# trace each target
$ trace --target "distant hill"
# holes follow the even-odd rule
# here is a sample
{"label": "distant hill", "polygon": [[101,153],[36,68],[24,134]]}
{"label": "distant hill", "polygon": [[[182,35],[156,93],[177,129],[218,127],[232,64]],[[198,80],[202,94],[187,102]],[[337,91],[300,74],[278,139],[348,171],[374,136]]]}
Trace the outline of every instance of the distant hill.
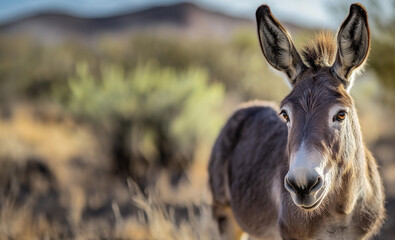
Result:
{"label": "distant hill", "polygon": [[[160,34],[179,35],[195,38],[223,38],[227,39],[240,29],[246,29],[255,30],[255,22],[251,19],[240,18],[204,9],[196,5],[189,3],[182,3],[169,6],[156,7],[146,10],[116,16],[101,18],[82,18],[59,13],[44,13],[0,25],[0,33],[5,34],[25,34],[44,41],[56,41],[71,37],[87,39],[92,39],[104,34],[119,35],[129,34],[139,32],[144,32],[152,34]],[[291,25],[287,25],[291,31],[300,29],[300,27]]]}

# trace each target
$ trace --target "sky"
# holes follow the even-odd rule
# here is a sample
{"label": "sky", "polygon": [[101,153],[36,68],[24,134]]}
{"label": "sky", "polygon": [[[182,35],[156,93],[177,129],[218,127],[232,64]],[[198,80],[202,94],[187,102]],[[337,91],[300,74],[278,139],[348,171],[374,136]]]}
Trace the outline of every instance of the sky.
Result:
{"label": "sky", "polygon": [[[254,18],[257,7],[264,3],[270,6],[274,15],[281,20],[313,27],[317,27],[336,28],[341,20],[337,21],[333,21],[333,12],[331,7],[338,2],[342,4],[346,8],[355,1],[345,0],[265,0],[189,0],[189,1],[205,8],[237,16],[249,18]],[[87,17],[101,17],[146,9],[154,6],[169,5],[187,1],[185,0],[0,0],[0,23],[46,11],[54,11],[66,13],[73,15]],[[380,3],[386,4],[394,0],[381,0]],[[366,3],[374,0],[363,0],[359,2]],[[343,12],[346,13],[348,9]]]}

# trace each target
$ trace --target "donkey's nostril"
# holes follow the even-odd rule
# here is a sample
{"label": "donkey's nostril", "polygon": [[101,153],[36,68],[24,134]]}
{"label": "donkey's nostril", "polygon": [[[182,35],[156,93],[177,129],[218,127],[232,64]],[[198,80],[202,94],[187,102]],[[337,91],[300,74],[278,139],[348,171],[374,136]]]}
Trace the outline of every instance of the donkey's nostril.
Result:
{"label": "donkey's nostril", "polygon": [[308,194],[317,190],[321,188],[323,183],[322,178],[320,177],[318,177],[315,182],[314,181],[310,181],[313,182],[313,185],[312,183],[310,188],[308,188],[307,194]]}
{"label": "donkey's nostril", "polygon": [[295,193],[297,193],[301,190],[298,187],[294,178],[290,178],[286,177],[285,180],[285,186],[288,191],[291,191]]}

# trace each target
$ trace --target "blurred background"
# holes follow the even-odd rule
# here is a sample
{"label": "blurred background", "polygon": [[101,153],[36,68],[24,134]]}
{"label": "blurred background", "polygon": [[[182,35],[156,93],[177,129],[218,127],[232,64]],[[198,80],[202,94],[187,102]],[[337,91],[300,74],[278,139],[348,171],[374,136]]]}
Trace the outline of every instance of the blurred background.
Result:
{"label": "blurred background", "polygon": [[[211,196],[207,188],[207,164],[212,145],[221,127],[238,104],[256,99],[280,102],[289,91],[285,81],[269,70],[261,52],[256,34],[255,11],[260,4],[270,4],[273,13],[290,31],[297,47],[301,47],[321,29],[335,32],[347,15],[351,1],[269,0],[265,2],[254,0],[236,2],[228,0],[208,1],[146,0],[95,0],[68,1],[64,0],[2,0],[0,4],[0,239],[95,239],[99,238],[140,239],[218,239],[216,224],[212,221],[210,209]],[[365,74],[357,79],[351,92],[356,102],[365,141],[379,163],[386,191],[388,217],[381,234],[375,239],[393,239],[395,235],[395,96],[395,0],[377,1],[361,1],[368,10],[372,32],[372,46]]]}

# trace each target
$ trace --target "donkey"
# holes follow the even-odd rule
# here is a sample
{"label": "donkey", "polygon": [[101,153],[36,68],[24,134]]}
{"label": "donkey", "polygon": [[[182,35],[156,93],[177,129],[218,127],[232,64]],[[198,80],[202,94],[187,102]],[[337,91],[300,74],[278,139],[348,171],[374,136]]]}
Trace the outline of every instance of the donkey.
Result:
{"label": "donkey", "polygon": [[383,223],[385,216],[383,188],[375,160],[364,144],[353,99],[349,94],[355,75],[365,62],[370,48],[370,34],[367,13],[362,4],[352,4],[348,15],[337,34],[337,38],[330,34],[319,33],[314,41],[304,48],[301,57],[284,27],[274,18],[268,6],[262,5],[256,11],[259,41],[265,58],[271,66],[285,75],[292,89],[282,102],[279,109],[264,102],[256,102],[245,105],[234,113],[223,128],[213,148],[209,166],[209,182],[213,197],[213,215],[217,221],[222,239],[236,239],[246,232],[251,238],[266,239],[368,239],[377,234]]}

